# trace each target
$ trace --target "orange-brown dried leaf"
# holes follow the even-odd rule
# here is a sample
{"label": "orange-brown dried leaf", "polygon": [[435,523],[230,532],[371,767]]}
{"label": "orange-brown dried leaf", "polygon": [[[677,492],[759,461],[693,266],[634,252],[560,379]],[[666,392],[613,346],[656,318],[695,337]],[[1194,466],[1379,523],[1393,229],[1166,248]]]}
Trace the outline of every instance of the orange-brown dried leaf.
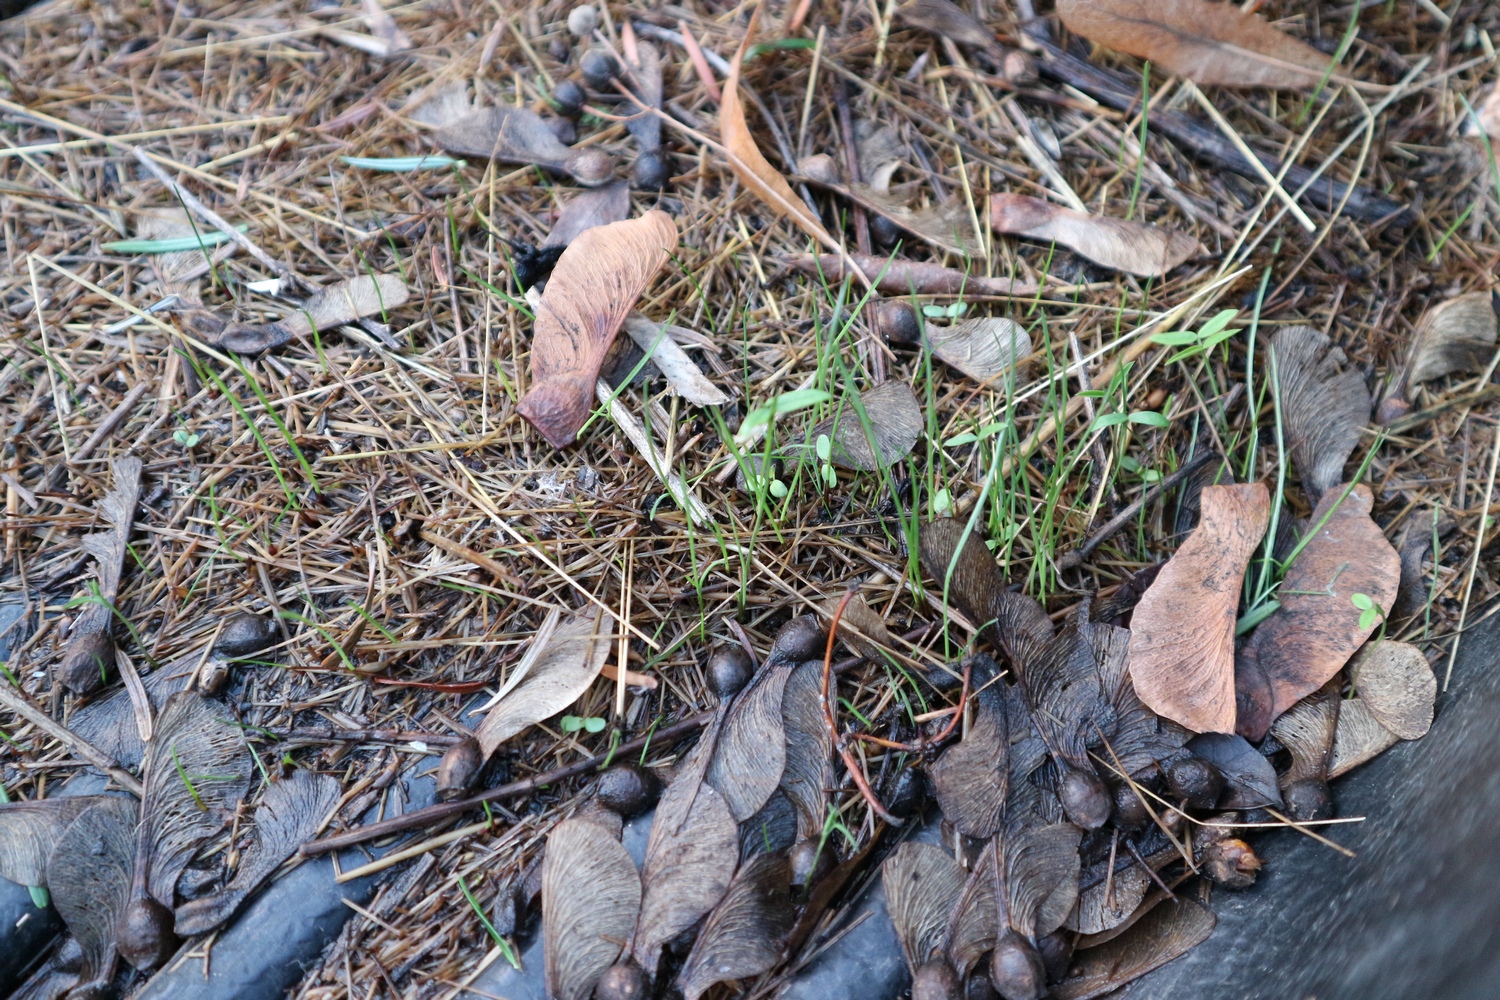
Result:
{"label": "orange-brown dried leaf", "polygon": [[679,242],[676,225],[667,213],[653,209],[642,217],[587,229],[568,245],[555,266],[537,312],[530,367],[533,384],[517,409],[556,448],[571,445],[591,408],[601,364],[629,310]]}
{"label": "orange-brown dried leaf", "polygon": [[1332,64],[1329,56],[1275,28],[1260,16],[1242,11],[1236,3],[1207,0],[1057,0],[1056,11],[1070,30],[1110,49],[1143,58],[1176,75],[1188,78],[1201,85],[1292,89],[1315,86]]}
{"label": "orange-brown dried leaf", "polygon": [[1202,254],[1204,250],[1197,240],[1180,232],[1143,223],[1087,214],[1026,196],[1006,193],[990,197],[990,223],[996,231],[1059,244],[1105,267],[1144,277],[1160,277],[1190,258]]}
{"label": "orange-brown dried leaf", "polygon": [[1269,494],[1264,484],[1207,486],[1201,494],[1202,516],[1197,528],[1163,568],[1134,611],[1129,651],[1131,677],[1138,695],[1148,708],[1197,732],[1234,732],[1236,716],[1234,664],[1234,632],[1242,578],[1252,554],[1265,532],[1269,516]]}

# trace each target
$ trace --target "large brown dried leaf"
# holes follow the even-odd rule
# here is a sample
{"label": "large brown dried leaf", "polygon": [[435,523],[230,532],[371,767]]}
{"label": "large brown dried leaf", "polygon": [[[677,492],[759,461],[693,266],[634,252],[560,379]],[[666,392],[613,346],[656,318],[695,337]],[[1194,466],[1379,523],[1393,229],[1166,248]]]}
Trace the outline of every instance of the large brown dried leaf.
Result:
{"label": "large brown dried leaf", "polygon": [[1142,223],[1088,214],[1023,195],[1004,193],[990,197],[990,223],[999,232],[1060,244],[1105,267],[1144,277],[1160,277],[1187,260],[1204,252],[1197,240],[1179,232]]}
{"label": "large brown dried leaf", "polygon": [[545,121],[533,111],[522,107],[502,106],[476,110],[438,129],[433,136],[440,145],[450,152],[513,163],[532,164],[554,172],[566,173],[585,186],[599,186],[612,177],[613,164],[608,155],[595,148],[573,149],[560,142]]}
{"label": "large brown dried leaf", "polygon": [[977,700],[974,718],[962,741],[947,749],[930,770],[934,794],[945,819],[963,835],[978,838],[992,837],[999,831],[1008,791],[1008,730],[1003,700],[987,692]]}
{"label": "large brown dried leaf", "polygon": [[710,783],[692,780],[690,774],[679,777],[666,789],[654,817],[642,873],[643,891],[640,918],[629,950],[637,963],[654,979],[663,946],[710,911],[722,899],[730,883],[738,856],[738,827],[724,798]]}
{"label": "large brown dried leaf", "polygon": [[1054,1000],[1092,1000],[1110,993],[1189,951],[1211,935],[1217,922],[1212,910],[1194,901],[1183,898],[1161,902],[1126,932],[1102,945],[1079,952],[1067,978],[1048,994]]}
{"label": "large brown dried leaf", "polygon": [[1410,644],[1386,640],[1369,646],[1350,667],[1350,676],[1354,689],[1374,718],[1401,739],[1412,740],[1424,737],[1432,725],[1437,685],[1434,673],[1420,649]]}
{"label": "large brown dried leaf", "polygon": [[997,380],[1004,384],[1005,379],[1033,350],[1031,338],[1016,321],[1001,317],[982,317],[946,326],[930,324],[925,327],[925,337],[927,345],[935,357],[980,383],[988,384]]}
{"label": "large brown dried leaf", "polygon": [[845,403],[835,415],[820,422],[808,433],[809,441],[815,442],[820,435],[829,435],[831,442],[831,463],[843,468],[864,471],[874,471],[892,466],[911,451],[921,434],[924,424],[921,408],[907,382],[892,379],[869,389]]}
{"label": "large brown dried leaf", "polygon": [[79,814],[99,802],[100,796],[78,796],[14,802],[0,804],[0,877],[25,886],[45,886],[47,859],[60,835]]}
{"label": "large brown dried leaf", "polygon": [[1234,639],[1237,609],[1243,574],[1266,529],[1269,516],[1269,494],[1264,484],[1208,486],[1201,493],[1202,516],[1199,525],[1158,574],[1134,611],[1129,649],[1131,681],[1146,707],[1197,732],[1234,732],[1236,717]]}
{"label": "large brown dried leaf", "polygon": [[504,742],[523,730],[562,711],[578,699],[599,675],[609,654],[612,636],[611,620],[606,620],[598,608],[563,620],[551,631],[523,678],[488,712],[475,734],[486,760]]}
{"label": "large brown dried leaf", "polygon": [[784,855],[759,853],[744,864],[721,901],[706,920],[677,980],[687,1000],[696,1000],[717,983],[748,978],[770,970],[779,960],[783,943],[792,926],[793,909],[790,893],[791,869]]}
{"label": "large brown dried leaf", "polygon": [[1259,16],[1242,11],[1235,3],[1209,0],[1057,0],[1056,11],[1070,30],[1108,48],[1146,59],[1176,75],[1186,77],[1199,84],[1238,87],[1294,88],[1315,86],[1332,64],[1329,56],[1279,31]]}
{"label": "large brown dried leaf", "polygon": [[533,384],[517,408],[555,448],[572,444],[592,405],[601,364],[628,312],[679,242],[676,225],[668,214],[654,209],[642,217],[588,229],[570,243],[557,261],[537,311],[530,363]]}
{"label": "large brown dried leaf", "polygon": [[1400,738],[1382,725],[1360,697],[1340,701],[1332,758],[1327,777],[1333,779],[1372,759],[1399,742]]}
{"label": "large brown dried leaf", "polygon": [[882,865],[882,879],[891,919],[909,967],[913,971],[944,950],[950,915],[965,887],[966,877],[963,870],[950,854],[933,844],[907,842],[900,845]]}
{"label": "large brown dried leaf", "polygon": [[1329,489],[1311,517],[1317,531],[1288,568],[1278,593],[1282,607],[1258,627],[1239,655],[1236,670],[1239,733],[1254,742],[1260,740],[1276,717],[1334,676],[1374,631],[1375,621],[1361,628],[1361,611],[1351,601],[1355,593],[1367,595],[1379,609],[1389,609],[1395,600],[1400,574],[1400,558],[1370,514],[1374,500],[1368,487],[1359,484],[1345,497],[1343,488]]}
{"label": "large brown dried leaf", "polygon": [[[850,254],[850,258],[865,276],[875,283],[876,290],[889,295],[959,295],[1028,298],[1036,294],[1037,284],[1025,279],[991,278],[929,263],[889,259],[863,254]],[[783,259],[789,268],[836,283],[847,277],[843,260],[836,254],[792,254]]]}
{"label": "large brown dried leaf", "polygon": [[993,35],[981,22],[949,0],[911,0],[895,11],[895,17],[908,26],[921,29],[961,44],[976,47],[991,47],[994,43]]}
{"label": "large brown dried leaf", "polygon": [[107,795],[76,818],[58,838],[47,863],[47,883],[55,907],[82,950],[83,960],[79,978],[81,984],[110,979],[114,967],[115,927],[129,897],[136,853],[135,838],[138,810],[135,799]]}
{"label": "large brown dried leaf", "polygon": [[821,834],[826,813],[826,789],[830,787],[833,738],[824,719],[821,703],[822,664],[809,660],[794,669],[783,691],[782,712],[786,741],[786,755],[780,788],[797,810],[798,839],[806,839]]}
{"label": "large brown dried leaf", "polygon": [[541,246],[566,246],[586,230],[627,219],[630,211],[630,193],[628,181],[621,179],[599,187],[576,193],[564,204],[551,230]]}
{"label": "large brown dried leaf", "polygon": [[1324,333],[1307,326],[1293,326],[1279,330],[1271,342],[1286,440],[1304,488],[1315,500],[1343,481],[1343,469],[1370,419],[1372,399],[1359,372],[1352,367],[1343,352]]}
{"label": "large brown dried leaf", "polygon": [[289,778],[271,783],[255,813],[255,840],[243,856],[229,884],[220,892],[185,903],[176,910],[174,931],[180,938],[205,933],[229,920],[282,864],[296,853],[301,844],[315,836],[319,826],[338,804],[342,791],[340,782],[334,777],[299,769]]}
{"label": "large brown dried leaf", "polygon": [[588,1000],[601,975],[617,960],[635,927],[642,900],[642,880],[617,834],[585,818],[572,818],[557,825],[549,835],[542,867],[542,930],[544,946],[544,974],[547,996],[556,1000]]}
{"label": "large brown dried leaf", "polygon": [[749,128],[739,93],[741,71],[749,47],[756,32],[760,9],[757,5],[725,80],[719,118],[721,141],[729,154],[729,166],[739,181],[778,214],[789,219],[824,246],[835,247],[837,243],[824,227],[818,217],[794,192],[784,177],[769,163],[761,152]]}
{"label": "large brown dried leaf", "polygon": [[141,490],[142,461],[133,455],[113,461],[114,486],[99,503],[99,515],[108,526],[107,530],[84,536],[81,545],[85,552],[95,560],[98,579],[98,599],[88,602],[73,621],[63,657],[56,667],[54,676],[71,691],[82,694],[98,690],[113,670],[115,649],[111,634],[114,621],[113,606],[117,598],[134,517]]}
{"label": "large brown dried leaf", "polygon": [[743,822],[758,812],[781,782],[786,760],[786,742],[783,727],[782,696],[793,668],[785,665],[764,668],[734,700],[729,709],[704,778],[722,793],[736,822]]}

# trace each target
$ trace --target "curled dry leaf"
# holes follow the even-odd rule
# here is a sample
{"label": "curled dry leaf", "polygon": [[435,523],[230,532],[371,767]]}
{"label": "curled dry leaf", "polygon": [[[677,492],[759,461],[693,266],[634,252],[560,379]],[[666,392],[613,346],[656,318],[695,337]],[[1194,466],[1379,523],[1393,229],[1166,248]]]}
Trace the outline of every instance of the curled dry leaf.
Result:
{"label": "curled dry leaf", "polygon": [[1362,622],[1362,611],[1352,603],[1354,594],[1363,594],[1380,610],[1392,608],[1399,582],[1401,559],[1370,515],[1374,500],[1368,487],[1359,484],[1346,495],[1343,487],[1328,490],[1310,519],[1316,531],[1288,568],[1279,591],[1281,608],[1257,628],[1241,651],[1235,669],[1239,732],[1252,742],[1260,740],[1276,717],[1333,677],[1376,629],[1376,621]]}
{"label": "curled dry leaf", "polygon": [[741,72],[748,49],[755,35],[760,9],[758,4],[732,63],[724,86],[719,119],[721,140],[729,156],[730,168],[740,182],[778,214],[789,219],[824,246],[837,247],[837,242],[826,230],[817,216],[794,192],[784,177],[766,160],[749,129],[739,91]]}
{"label": "curled dry leaf", "polygon": [[557,622],[546,637],[537,639],[538,651],[525,673],[486,715],[475,734],[486,760],[501,744],[526,728],[559,713],[579,699],[598,676],[609,654],[612,637],[611,624],[598,608]]}
{"label": "curled dry leaf", "polygon": [[783,694],[793,668],[787,664],[763,668],[735,698],[727,714],[705,774],[705,780],[721,792],[736,822],[743,822],[759,811],[781,782],[786,760],[786,743],[783,727]]}
{"label": "curled dry leaf", "polygon": [[642,901],[642,880],[617,833],[586,818],[578,817],[563,821],[549,834],[541,872],[542,925],[546,995],[557,1000],[588,1000],[602,974],[616,961],[635,928]]}
{"label": "curled dry leaf", "polygon": [[890,380],[865,391],[856,398],[848,399],[837,414],[818,423],[809,433],[809,440],[814,442],[823,434],[831,439],[831,463],[847,469],[873,471],[890,467],[910,453],[921,434],[924,424],[921,409],[909,385],[903,381]]}
{"label": "curled dry leaf", "polygon": [[717,983],[750,978],[771,969],[779,959],[782,945],[792,926],[793,908],[790,894],[791,870],[785,855],[760,853],[749,859],[741,868],[719,905],[710,913],[679,975],[678,984],[688,1000],[696,1000]]}
{"label": "curled dry leaf", "polygon": [[591,187],[606,183],[613,175],[613,161],[601,150],[594,148],[575,149],[562,144],[542,117],[526,108],[503,106],[473,111],[439,128],[433,135],[439,145],[450,152],[513,163],[532,164],[554,172],[565,173],[584,186]]}
{"label": "curled dry leaf", "polygon": [[[1037,290],[1036,283],[1023,279],[991,278],[933,264],[883,258],[864,254],[850,254],[850,259],[880,292],[891,295],[964,295],[968,297],[1007,297],[1024,298],[1034,296]],[[784,258],[785,265],[791,269],[836,283],[846,277],[845,262],[835,254],[793,254]]]}
{"label": "curled dry leaf", "polygon": [[1271,343],[1286,439],[1303,486],[1315,500],[1343,481],[1343,471],[1371,415],[1372,399],[1359,372],[1353,368],[1344,354],[1323,332],[1306,326],[1290,326],[1277,332]]}
{"label": "curled dry leaf", "polygon": [[[135,836],[139,811],[134,799],[118,796],[105,796],[81,813],[56,840],[47,865],[47,883],[54,905],[83,953],[76,996],[104,996],[115,967],[116,927],[130,897],[136,852]],[[92,994],[86,987],[97,983],[102,992]]]}
{"label": "curled dry leaf", "polygon": [[821,705],[822,664],[816,661],[809,661],[796,666],[786,684],[782,700],[782,718],[786,739],[786,757],[780,788],[796,809],[799,840],[821,835],[826,814],[826,790],[831,782],[832,737],[824,720]]}
{"label": "curled dry leaf", "polygon": [[663,327],[638,313],[632,313],[624,320],[624,329],[641,351],[655,363],[673,393],[694,405],[705,406],[721,405],[729,401],[729,396],[711,382]]}
{"label": "curled dry leaf", "polygon": [[654,979],[663,946],[710,911],[723,898],[733,876],[738,852],[738,829],[725,798],[710,783],[691,780],[690,774],[675,779],[661,798],[651,827],[642,874],[643,892],[639,922],[629,948],[632,958]]}
{"label": "curled dry leaf", "polygon": [[[863,656],[878,662],[882,660],[881,647],[892,647],[895,642],[882,617],[870,607],[861,596],[855,595],[848,601],[839,620],[839,638]],[[819,604],[817,608],[820,617],[831,622],[842,598],[828,598]]]}
{"label": "curled dry leaf", "polygon": [[925,326],[926,343],[935,357],[978,382],[986,384],[997,381],[1003,384],[1033,350],[1031,338],[1017,322],[1003,317],[981,317],[947,326],[931,324]]}
{"label": "curled dry leaf", "polygon": [[101,796],[79,796],[0,803],[0,877],[24,886],[45,886],[48,857],[61,834],[81,813],[101,800]]}
{"label": "curled dry leaf", "polygon": [[676,225],[668,214],[654,209],[639,218],[588,229],[570,243],[557,262],[537,310],[530,365],[533,385],[519,404],[519,411],[557,449],[572,443],[591,408],[600,367],[620,327],[635,302],[679,242]]}
{"label": "curled dry leaf", "polygon": [[320,825],[338,804],[342,793],[341,783],[334,777],[299,769],[291,777],[271,783],[255,813],[255,840],[242,857],[233,877],[221,892],[185,903],[176,909],[174,931],[180,937],[203,934],[227,922],[282,864],[296,853],[301,844],[315,836]]}
{"label": "curled dry leaf", "polygon": [[1382,725],[1361,698],[1355,697],[1340,702],[1332,758],[1328,771],[1328,779],[1333,779],[1374,758],[1400,741],[1400,737]]}
{"label": "curled dry leaf", "polygon": [[1215,766],[1224,776],[1228,787],[1217,805],[1222,809],[1245,810],[1271,806],[1280,808],[1282,801],[1276,773],[1270,761],[1239,735],[1230,733],[1203,733],[1186,742],[1186,750]]}
{"label": "curled dry leaf", "polygon": [[964,871],[948,852],[935,845],[915,842],[907,842],[900,845],[882,864],[881,875],[891,919],[909,968],[914,972],[925,963],[945,950],[950,915],[967,882]]}
{"label": "curled dry leaf", "polygon": [[586,189],[575,194],[564,204],[550,232],[541,247],[566,246],[586,230],[627,219],[630,212],[630,191],[628,182],[622,179],[591,189]]}
{"label": "curled dry leaf", "polygon": [[1494,360],[1497,349],[1497,299],[1493,292],[1476,292],[1458,296],[1430,307],[1418,321],[1407,360],[1388,397],[1381,405],[1381,422],[1388,422],[1402,415],[1409,406],[1406,396],[1413,386],[1451,374],[1481,372]]}
{"label": "curled dry leaf", "polygon": [[1092,215],[1026,196],[1006,193],[992,195],[990,199],[990,222],[995,231],[1059,244],[1102,266],[1144,277],[1160,277],[1190,258],[1205,252],[1196,240],[1179,232],[1142,223]]}
{"label": "curled dry leaf", "polygon": [[1237,87],[1297,88],[1315,86],[1331,68],[1331,58],[1312,47],[1281,32],[1259,16],[1241,10],[1237,5],[1209,0],[1058,0],[1056,11],[1070,30],[1108,48],[1146,59],[1173,74],[1189,78],[1198,84]]}
{"label": "curled dry leaf", "polygon": [[1146,707],[1196,732],[1234,732],[1236,719],[1234,644],[1235,622],[1243,574],[1269,520],[1269,494],[1264,484],[1208,486],[1201,491],[1201,523],[1161,570],[1134,610],[1129,648],[1131,680]]}
{"label": "curled dry leaf", "polygon": [[1166,900],[1154,907],[1125,933],[1098,946],[1078,952],[1067,979],[1055,986],[1049,995],[1056,1000],[1088,1000],[1114,993],[1118,989],[1184,954],[1208,938],[1214,930],[1216,919],[1212,911],[1191,899]]}
{"label": "curled dry leaf", "polygon": [[81,544],[84,551],[95,560],[98,579],[98,595],[90,598],[73,622],[64,654],[54,673],[56,679],[74,693],[87,694],[104,685],[115,664],[115,649],[112,632],[117,599],[136,508],[140,496],[142,464],[138,457],[127,456],[113,462],[114,488],[99,502],[99,514],[108,526],[107,530],[84,536]]}
{"label": "curled dry leaf", "polygon": [[981,22],[949,0],[911,0],[895,11],[896,19],[910,27],[924,30],[957,43],[974,47],[991,47],[994,43],[993,35]]}
{"label": "curled dry leaf", "polygon": [[1403,740],[1415,740],[1426,735],[1433,720],[1437,685],[1435,676],[1426,658],[1418,648],[1408,643],[1385,640],[1367,647],[1352,665],[1349,672],[1354,689],[1372,716],[1386,728]]}

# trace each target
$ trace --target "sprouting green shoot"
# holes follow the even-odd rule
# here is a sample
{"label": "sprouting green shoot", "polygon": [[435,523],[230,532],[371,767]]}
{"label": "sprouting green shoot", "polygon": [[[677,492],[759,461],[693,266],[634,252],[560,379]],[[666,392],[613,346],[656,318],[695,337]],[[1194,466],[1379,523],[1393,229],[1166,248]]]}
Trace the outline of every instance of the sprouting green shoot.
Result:
{"label": "sprouting green shoot", "polygon": [[460,875],[458,881],[461,891],[488,934],[493,939],[507,961],[516,969],[520,969],[520,963],[511,945],[504,937],[500,935],[491,922],[486,916],[467,885],[465,878]]}

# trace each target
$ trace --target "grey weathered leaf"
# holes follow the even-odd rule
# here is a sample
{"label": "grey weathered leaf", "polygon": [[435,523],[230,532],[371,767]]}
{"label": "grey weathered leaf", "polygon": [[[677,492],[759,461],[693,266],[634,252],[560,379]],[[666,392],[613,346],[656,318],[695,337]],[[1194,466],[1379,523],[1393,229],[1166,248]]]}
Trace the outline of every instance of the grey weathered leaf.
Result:
{"label": "grey weathered leaf", "polygon": [[[134,768],[143,760],[145,747],[134,719],[135,710],[129,692],[122,687],[79,708],[68,721],[71,730],[106,756],[125,767]],[[201,651],[193,651],[162,665],[141,679],[153,712],[159,713],[171,696],[186,688],[202,659]]]}
{"label": "grey weathered leaf", "polygon": [[563,619],[555,628],[522,680],[487,713],[475,734],[486,759],[504,742],[523,730],[562,711],[580,698],[598,676],[609,654],[612,632],[611,620],[606,620],[598,608]]}
{"label": "grey weathered leaf", "polygon": [[882,863],[882,878],[892,922],[909,967],[913,971],[944,950],[950,915],[965,887],[966,879],[963,869],[947,852],[932,844],[905,842]]}
{"label": "grey weathered leaf", "polygon": [[1476,292],[1457,296],[1429,308],[1419,320],[1401,381],[1405,385],[1413,385],[1451,374],[1483,371],[1495,357],[1497,342],[1497,316],[1494,292]]}
{"label": "grey weathered leaf", "polygon": [[[1008,754],[1009,737],[1003,698],[1001,692],[990,686],[977,695],[973,720],[962,740],[945,751],[930,769],[934,793],[944,817],[959,832],[969,837],[984,838],[994,836],[999,829],[1007,796],[1009,775]],[[975,684],[983,685],[988,679],[976,679]]]}
{"label": "grey weathered leaf", "polygon": [[1356,692],[1375,719],[1401,739],[1412,740],[1425,736],[1432,724],[1437,685],[1434,673],[1420,649],[1408,643],[1385,640],[1368,646],[1350,666],[1349,674]]}
{"label": "grey weathered leaf", "polygon": [[997,879],[994,872],[995,852],[993,843],[982,848],[960,896],[951,910],[947,930],[946,956],[961,977],[965,977],[995,945],[999,914],[996,897]]}
{"label": "grey weathered leaf", "polygon": [[621,107],[620,114],[630,116],[625,123],[626,130],[636,139],[642,153],[660,148],[661,119],[649,109],[661,109],[663,96],[663,75],[660,57],[655,46],[648,42],[641,41],[635,47],[637,58],[634,63],[627,61],[629,89],[641,102],[628,102]]}
{"label": "grey weathered leaf", "polygon": [[783,942],[792,927],[793,908],[790,894],[791,872],[787,859],[782,855],[761,853],[752,857],[741,868],[723,898],[707,918],[678,978],[678,985],[689,1000],[696,1000],[717,983],[748,978],[770,970],[779,960]]}
{"label": "grey weathered leaf", "polygon": [[831,439],[831,463],[844,468],[862,471],[872,471],[892,466],[911,451],[921,434],[924,424],[921,409],[909,385],[900,380],[889,380],[845,401],[839,412],[816,425],[809,433],[809,441],[814,442],[823,434]]}
{"label": "grey weathered leaf", "polygon": [[1359,372],[1353,368],[1342,351],[1324,333],[1308,326],[1293,326],[1280,329],[1271,341],[1286,441],[1305,489],[1315,500],[1343,481],[1343,470],[1371,417],[1372,399]]}
{"label": "grey weathered leaf", "polygon": [[1217,920],[1208,908],[1190,899],[1166,900],[1155,907],[1125,933],[1099,946],[1078,952],[1068,978],[1054,987],[1049,995],[1056,1000],[1089,1000],[1109,994],[1185,953],[1209,937]]}
{"label": "grey weathered leaf", "polygon": [[230,919],[253,893],[306,841],[315,836],[319,825],[337,805],[342,793],[341,783],[334,777],[299,769],[291,777],[271,783],[255,813],[255,840],[243,856],[229,884],[220,892],[184,903],[176,909],[174,931],[182,937],[206,933]]}
{"label": "grey weathered leaf", "polygon": [[1241,810],[1271,806],[1280,808],[1282,801],[1275,770],[1270,761],[1238,734],[1206,733],[1194,737],[1185,744],[1188,751],[1214,765],[1224,776],[1228,786],[1219,803],[1219,808]]}
{"label": "grey weathered leaf", "polygon": [[782,781],[786,758],[786,742],[783,726],[783,696],[792,668],[789,664],[763,668],[734,699],[725,719],[704,778],[721,792],[736,822],[742,822],[758,812]]}
{"label": "grey weathered leaf", "polygon": [[208,311],[198,310],[183,314],[183,323],[193,335],[211,345],[242,354],[255,354],[281,346],[294,339],[353,323],[362,318],[386,313],[407,303],[411,291],[398,275],[363,275],[321,288],[296,310],[280,320],[269,324],[226,323]]}
{"label": "grey weathered leaf", "polygon": [[616,961],[635,928],[642,901],[642,879],[617,834],[585,818],[573,818],[558,824],[549,835],[542,868],[542,927],[547,997],[557,1000],[588,1000],[601,975]]}
{"label": "grey weathered leaf", "polygon": [[1001,317],[981,317],[947,326],[928,324],[925,329],[927,344],[935,357],[980,383],[1003,382],[1033,350],[1032,341],[1024,329],[1014,321]]}
{"label": "grey weathered leaf", "polygon": [[1062,926],[1072,911],[1078,898],[1080,862],[1078,853],[1081,831],[1071,823],[1058,823],[1039,827],[1023,827],[1007,834],[1005,843],[1009,897],[1008,909],[1011,926],[1018,934],[1033,939],[1046,935]]}
{"label": "grey weathered leaf", "polygon": [[135,840],[138,812],[136,800],[119,796],[106,796],[78,816],[57,839],[47,863],[47,884],[55,907],[82,950],[83,960],[75,995],[90,995],[82,988],[89,984],[106,985],[114,976],[116,923],[125,909],[130,894],[136,851]]}
{"label": "grey weathered leaf", "polygon": [[585,186],[598,186],[608,181],[613,173],[613,161],[603,151],[592,147],[575,149],[562,144],[540,116],[526,108],[503,106],[476,110],[438,129],[433,136],[444,149],[458,154],[515,163],[532,164],[554,172],[566,173]]}
{"label": "grey weathered leaf", "polygon": [[91,596],[72,624],[66,649],[53,674],[68,689],[78,694],[90,693],[102,687],[115,664],[115,646],[111,635],[124,563],[141,488],[142,462],[136,456],[126,456],[113,461],[114,486],[99,503],[99,515],[108,525],[107,530],[85,536],[82,541],[83,550],[95,560],[99,593]]}
{"label": "grey weathered leaf", "polygon": [[1097,934],[1112,929],[1131,917],[1144,899],[1152,884],[1149,874],[1137,864],[1115,872],[1111,880],[1102,879],[1080,890],[1077,907],[1065,923],[1066,928],[1081,934]]}
{"label": "grey weathered leaf", "polygon": [[1333,779],[1374,758],[1400,741],[1399,737],[1380,723],[1361,698],[1342,699],[1339,709],[1332,758],[1328,772],[1329,780]]}
{"label": "grey weathered leaf", "polygon": [[45,886],[47,860],[56,842],[66,828],[81,812],[97,803],[101,796],[76,796],[12,802],[0,804],[0,877],[24,886]]}
{"label": "grey weathered leaf", "polygon": [[832,737],[823,715],[821,704],[821,663],[809,660],[794,668],[784,688],[782,703],[783,724],[786,736],[786,756],[780,788],[796,808],[799,840],[821,835],[826,812],[825,802],[832,778],[830,761],[833,748]]}
{"label": "grey weathered leaf", "polygon": [[1180,232],[1143,223],[1087,214],[1023,195],[1005,193],[990,195],[990,222],[995,231],[1060,244],[1103,266],[1143,277],[1161,277],[1190,258],[1205,252],[1196,240]]}
{"label": "grey weathered leaf", "polygon": [[557,219],[548,235],[541,245],[545,247],[568,245],[587,229],[628,219],[630,211],[630,192],[628,182],[622,179],[598,187],[581,191],[571,196],[563,206]]}

